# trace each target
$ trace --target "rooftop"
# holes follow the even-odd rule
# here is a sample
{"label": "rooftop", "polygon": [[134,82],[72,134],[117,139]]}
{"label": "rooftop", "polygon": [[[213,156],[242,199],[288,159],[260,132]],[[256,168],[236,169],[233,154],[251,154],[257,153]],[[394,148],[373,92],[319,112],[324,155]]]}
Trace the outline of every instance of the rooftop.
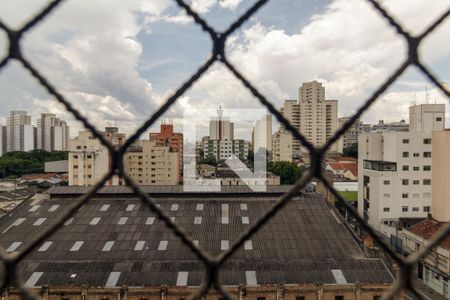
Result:
{"label": "rooftop", "polygon": [[[132,286],[199,286],[204,278],[203,265],[187,247],[134,196],[124,187],[104,187],[100,193],[86,204],[55,233],[41,245],[22,263],[24,276],[28,286],[50,285],[54,286],[83,285],[112,287],[125,285]],[[326,201],[319,194],[299,194],[235,253],[225,265],[221,273],[224,285],[301,284],[321,282],[325,284],[378,283],[392,283],[392,277],[380,259],[366,258],[356,242],[335,213],[327,205]],[[277,186],[264,196],[247,193],[244,187],[229,187],[232,193],[223,192],[219,194],[182,193],[177,187],[145,187],[146,192],[156,195],[156,201],[173,219],[175,223],[182,227],[199,246],[215,256],[229,248],[233,241],[274,204],[280,191]],[[50,188],[51,198],[39,201],[27,200],[10,214],[0,219],[1,247],[10,252],[19,251],[34,235],[53,223],[53,216],[67,209],[72,199],[87,189],[72,187]]]}
{"label": "rooftop", "polygon": [[[433,235],[437,233],[440,229],[440,228],[446,224],[445,222],[440,222],[436,220],[431,218],[428,218],[424,220],[409,228],[408,231],[409,231],[427,240],[433,237]],[[445,248],[450,250],[450,236],[449,236],[443,240],[440,244],[441,247]]]}

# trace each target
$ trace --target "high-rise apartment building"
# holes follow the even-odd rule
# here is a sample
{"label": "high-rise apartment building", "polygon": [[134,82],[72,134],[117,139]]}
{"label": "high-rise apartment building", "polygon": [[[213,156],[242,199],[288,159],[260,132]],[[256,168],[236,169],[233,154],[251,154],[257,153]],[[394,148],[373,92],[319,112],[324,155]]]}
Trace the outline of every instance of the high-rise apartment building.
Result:
{"label": "high-rise apartment building", "polygon": [[217,117],[212,117],[210,121],[209,128],[209,138],[212,140],[233,140],[234,138],[234,123],[230,122],[229,118],[223,116],[223,111],[220,107],[217,111],[218,115]]}
{"label": "high-rise apartment building", "polygon": [[[300,132],[300,106],[297,100],[285,100],[282,107],[280,111],[284,118],[289,121],[292,126]],[[284,126],[280,126],[281,130],[285,133],[287,133],[291,136],[292,142],[290,143],[292,147],[292,155],[300,154],[300,150],[301,146],[300,142],[296,138],[295,140],[290,132],[285,130]]]}
{"label": "high-rise apartment building", "polygon": [[[338,141],[338,151],[342,153],[344,149],[353,144],[359,143],[358,142],[358,135],[364,132],[363,123],[362,121],[358,119],[353,124],[341,137]],[[350,117],[343,117],[338,119],[338,125],[340,129],[345,123],[349,121]]]}
{"label": "high-rise apartment building", "polygon": [[161,146],[161,147],[165,146],[170,147],[170,151],[177,152],[178,156],[179,176],[180,181],[183,175],[183,133],[174,132],[174,128],[173,124],[166,124],[164,123],[160,125],[160,132],[149,132],[149,140],[155,143],[156,146]]}
{"label": "high-rise apartment building", "polygon": [[[84,186],[88,186],[95,185],[110,169],[112,164],[111,157],[106,147],[101,144],[101,143],[89,130],[80,132],[78,137],[69,141],[69,185]],[[104,134],[107,140],[112,144],[118,146],[123,145],[126,135],[118,132],[118,128],[114,127],[106,127]],[[121,185],[125,183],[119,175],[115,175],[107,181],[106,185]]]}
{"label": "high-rise apartment building", "polygon": [[34,128],[31,124],[31,116],[25,111],[11,111],[9,116],[7,117],[6,134],[6,152],[17,151],[29,151],[35,149],[35,139]]}
{"label": "high-rise apartment building", "polygon": [[265,115],[260,119],[255,122],[255,126],[253,128],[253,148],[255,153],[260,149],[265,149],[269,152],[272,152],[272,115]]}
{"label": "high-rise apartment building", "polygon": [[161,146],[151,141],[144,141],[140,140],[135,142],[132,146],[129,147],[124,157],[125,171],[138,185],[177,185],[179,182],[179,153],[172,150],[170,146]]}
{"label": "high-rise apartment building", "polygon": [[225,160],[232,157],[233,155],[240,159],[247,159],[250,146],[249,142],[241,139],[229,140],[218,140],[206,139],[202,141],[203,145],[203,153],[205,158],[211,156],[218,160]]}
{"label": "high-rise apartment building", "polygon": [[54,114],[46,113],[41,114],[41,118],[37,120],[36,137],[36,149],[42,149],[48,151],[63,151],[68,150],[69,131],[69,127],[66,121],[61,120]]}
{"label": "high-rise apartment building", "polygon": [[[303,83],[299,90],[300,127],[301,132],[314,146],[319,147],[324,144],[327,139],[337,130],[337,121],[338,107],[337,100],[325,100],[325,87],[320,83],[316,81]],[[330,149],[337,151],[337,143]]]}
{"label": "high-rise apartment building", "polygon": [[280,129],[273,135],[272,158],[273,161],[292,161],[293,153],[293,141],[291,133],[283,129]]}
{"label": "high-rise apartment building", "polygon": [[435,115],[432,122],[421,122],[420,120],[428,119],[429,103],[418,106],[410,107],[410,121],[414,124],[423,124],[423,126],[412,126],[409,132],[394,131],[386,132],[373,132],[360,135],[358,146],[359,161],[358,182],[358,211],[372,226],[387,236],[395,236],[399,228],[406,226],[416,218],[425,218],[431,210],[432,200],[432,138],[434,131],[444,131],[444,121],[440,116],[445,112],[445,106],[440,106],[440,112]]}

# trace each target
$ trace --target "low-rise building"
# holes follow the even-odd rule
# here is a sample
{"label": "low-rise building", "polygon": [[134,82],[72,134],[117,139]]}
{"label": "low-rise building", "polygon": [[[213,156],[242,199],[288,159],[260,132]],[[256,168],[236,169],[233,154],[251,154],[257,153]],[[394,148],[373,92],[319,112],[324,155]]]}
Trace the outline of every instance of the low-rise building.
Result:
{"label": "low-rise building", "polygon": [[[427,253],[425,257],[418,262],[417,267],[417,274],[419,279],[422,280],[425,285],[433,290],[447,299],[450,299],[449,287],[450,283],[450,235],[437,246]],[[406,255],[410,255],[418,251],[423,247],[427,245],[432,237],[447,223],[443,222],[440,222],[430,217],[408,229],[403,229],[403,250]]]}

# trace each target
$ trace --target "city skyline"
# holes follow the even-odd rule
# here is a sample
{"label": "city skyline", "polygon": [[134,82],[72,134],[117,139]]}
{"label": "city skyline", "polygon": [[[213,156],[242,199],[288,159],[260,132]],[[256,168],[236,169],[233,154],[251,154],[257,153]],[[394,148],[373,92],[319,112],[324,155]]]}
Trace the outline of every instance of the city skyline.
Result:
{"label": "city skyline", "polygon": [[[98,128],[118,124],[129,134],[148,117],[208,56],[210,49],[208,38],[170,2],[166,0],[151,4],[141,1],[123,4],[112,10],[103,3],[92,4],[85,1],[77,1],[59,9],[24,41],[25,52],[74,105],[82,110]],[[368,4],[341,0],[288,3],[284,0],[269,4],[254,16],[229,42],[228,53],[231,61],[279,108],[285,99],[295,98],[299,84],[316,79],[327,87],[330,99],[338,99],[342,102],[339,117],[348,116],[371,94],[400,61],[406,49],[400,40]],[[182,109],[196,107],[215,107],[225,103],[231,108],[259,108],[258,102],[221,65],[215,65],[165,115],[181,119]],[[15,63],[11,63],[3,72],[0,82],[5,104],[0,112],[0,116],[5,116],[6,111],[28,109],[33,112],[32,117],[37,119],[37,113],[48,112],[60,115],[77,132],[80,126],[59,104],[39,88],[32,78]],[[430,102],[444,103],[443,95],[412,68],[405,73],[361,119],[366,122],[374,123],[381,119],[389,122],[407,118],[405,110],[414,100],[418,104],[425,102],[425,85],[428,84]],[[445,6],[445,1],[437,1],[425,10],[423,1],[402,1],[385,4],[413,33],[420,32]],[[193,0],[193,8],[218,28],[225,28],[227,24],[249,6],[250,1],[203,1]],[[448,53],[437,45],[445,33],[446,23],[425,44],[422,50],[423,58],[445,83],[449,83]],[[0,3],[1,17],[12,26],[18,25],[41,6],[45,2],[21,0],[22,5],[11,4],[7,1]],[[88,5],[92,15],[85,16],[83,23],[71,16],[72,12],[84,11]],[[101,15],[108,27],[98,25],[97,11],[106,12]],[[335,22],[352,29],[344,32],[336,31]],[[376,31],[378,37],[369,40],[365,32]],[[177,50],[180,42],[186,50],[181,53]],[[27,47],[28,43],[33,43],[33,47]],[[6,121],[0,117],[1,125]],[[53,55],[43,55],[49,51]]]}

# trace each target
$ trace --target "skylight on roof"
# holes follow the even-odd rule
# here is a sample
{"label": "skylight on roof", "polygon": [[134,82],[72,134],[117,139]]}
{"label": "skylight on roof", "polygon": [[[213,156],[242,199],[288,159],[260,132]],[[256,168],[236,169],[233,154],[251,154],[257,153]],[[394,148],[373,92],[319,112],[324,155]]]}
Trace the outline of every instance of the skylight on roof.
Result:
{"label": "skylight on roof", "polygon": [[161,241],[160,242],[158,247],[158,251],[164,251],[166,250],[168,245],[168,241],[167,240],[163,240]]}
{"label": "skylight on roof", "polygon": [[102,251],[111,251],[112,248],[115,242],[116,241],[107,241],[104,245],[102,249]]}
{"label": "skylight on roof", "polygon": [[196,216],[194,219],[194,224],[201,224],[202,222],[202,217],[200,216]]}
{"label": "skylight on roof", "polygon": [[52,205],[48,210],[49,212],[53,212],[57,210],[60,206],[61,205],[56,204],[54,205]]}
{"label": "skylight on roof", "polygon": [[188,280],[189,272],[183,271],[179,271],[177,277],[176,286],[187,286],[188,282]]}
{"label": "skylight on roof", "polygon": [[97,225],[101,219],[100,217],[95,217],[90,221],[89,225]]}
{"label": "skylight on roof", "polygon": [[221,240],[221,250],[228,250],[229,248],[229,240]]}
{"label": "skylight on roof", "polygon": [[12,252],[17,250],[22,243],[23,242],[13,242],[6,250],[6,252]]}
{"label": "skylight on roof", "polygon": [[128,219],[128,217],[121,217],[118,222],[118,225],[125,225]]}
{"label": "skylight on roof", "polygon": [[120,276],[121,272],[111,272],[105,284],[105,287],[114,287],[116,286]]}
{"label": "skylight on roof", "polygon": [[156,217],[147,217],[146,223],[144,224],[149,225],[150,225],[154,224],[155,218]]}
{"label": "skylight on roof", "polygon": [[253,250],[253,248],[252,241],[250,240],[246,240],[244,244],[244,249],[247,250]]}
{"label": "skylight on roof", "polygon": [[71,248],[70,251],[79,251],[82,246],[84,243],[84,241],[76,241]]}
{"label": "skylight on roof", "polygon": [[25,281],[25,286],[30,287],[35,287],[37,283],[43,274],[43,272],[33,272],[26,282]]}
{"label": "skylight on roof", "polygon": [[197,204],[196,206],[196,210],[199,211],[203,211],[204,207],[204,204]]}
{"label": "skylight on roof", "polygon": [[35,212],[38,208],[39,210],[40,205],[36,205],[32,206],[29,210],[29,212]]}
{"label": "skylight on roof", "polygon": [[197,240],[195,240],[193,241],[196,246],[200,245],[199,244],[199,241]]}
{"label": "skylight on roof", "polygon": [[332,269],[331,271],[334,278],[337,284],[347,284],[347,281],[344,275],[343,274],[342,270],[338,269]]}
{"label": "skylight on roof", "polygon": [[48,250],[49,248],[53,243],[53,241],[46,241],[46,243],[45,241],[37,251],[40,252],[44,252]]}
{"label": "skylight on roof", "polygon": [[257,285],[256,271],[245,271],[246,283],[248,285]]}
{"label": "skylight on roof", "polygon": [[243,210],[247,210],[248,208],[246,203],[241,203],[240,205],[240,209]]}
{"label": "skylight on roof", "polygon": [[129,204],[128,206],[127,204],[126,211],[133,211],[135,207],[135,204]]}
{"label": "skylight on roof", "polygon": [[43,224],[46,219],[47,218],[40,218],[34,222],[33,226],[39,226]]}
{"label": "skylight on roof", "polygon": [[145,241],[137,241],[135,246],[134,249],[136,251],[142,251],[144,247],[145,243]]}
{"label": "skylight on roof", "polygon": [[242,224],[249,224],[249,217],[245,216],[243,216],[242,219]]}
{"label": "skylight on roof", "polygon": [[171,221],[174,222],[175,222],[176,217],[175,219],[175,217],[171,217]]}
{"label": "skylight on roof", "polygon": [[69,218],[64,224],[65,226],[69,225],[73,222],[74,218],[72,217],[73,218]]}
{"label": "skylight on roof", "polygon": [[16,219],[12,225],[13,226],[18,226],[26,220],[26,218],[19,218],[17,219]]}
{"label": "skylight on roof", "polygon": [[178,204],[174,204],[171,206],[171,210],[173,211],[177,211],[179,207],[179,205]]}
{"label": "skylight on roof", "polygon": [[109,204],[105,204],[101,206],[100,211],[107,211],[110,207],[110,205]]}
{"label": "skylight on roof", "polygon": [[221,223],[224,224],[229,224],[229,205],[227,204],[222,204],[221,207]]}

